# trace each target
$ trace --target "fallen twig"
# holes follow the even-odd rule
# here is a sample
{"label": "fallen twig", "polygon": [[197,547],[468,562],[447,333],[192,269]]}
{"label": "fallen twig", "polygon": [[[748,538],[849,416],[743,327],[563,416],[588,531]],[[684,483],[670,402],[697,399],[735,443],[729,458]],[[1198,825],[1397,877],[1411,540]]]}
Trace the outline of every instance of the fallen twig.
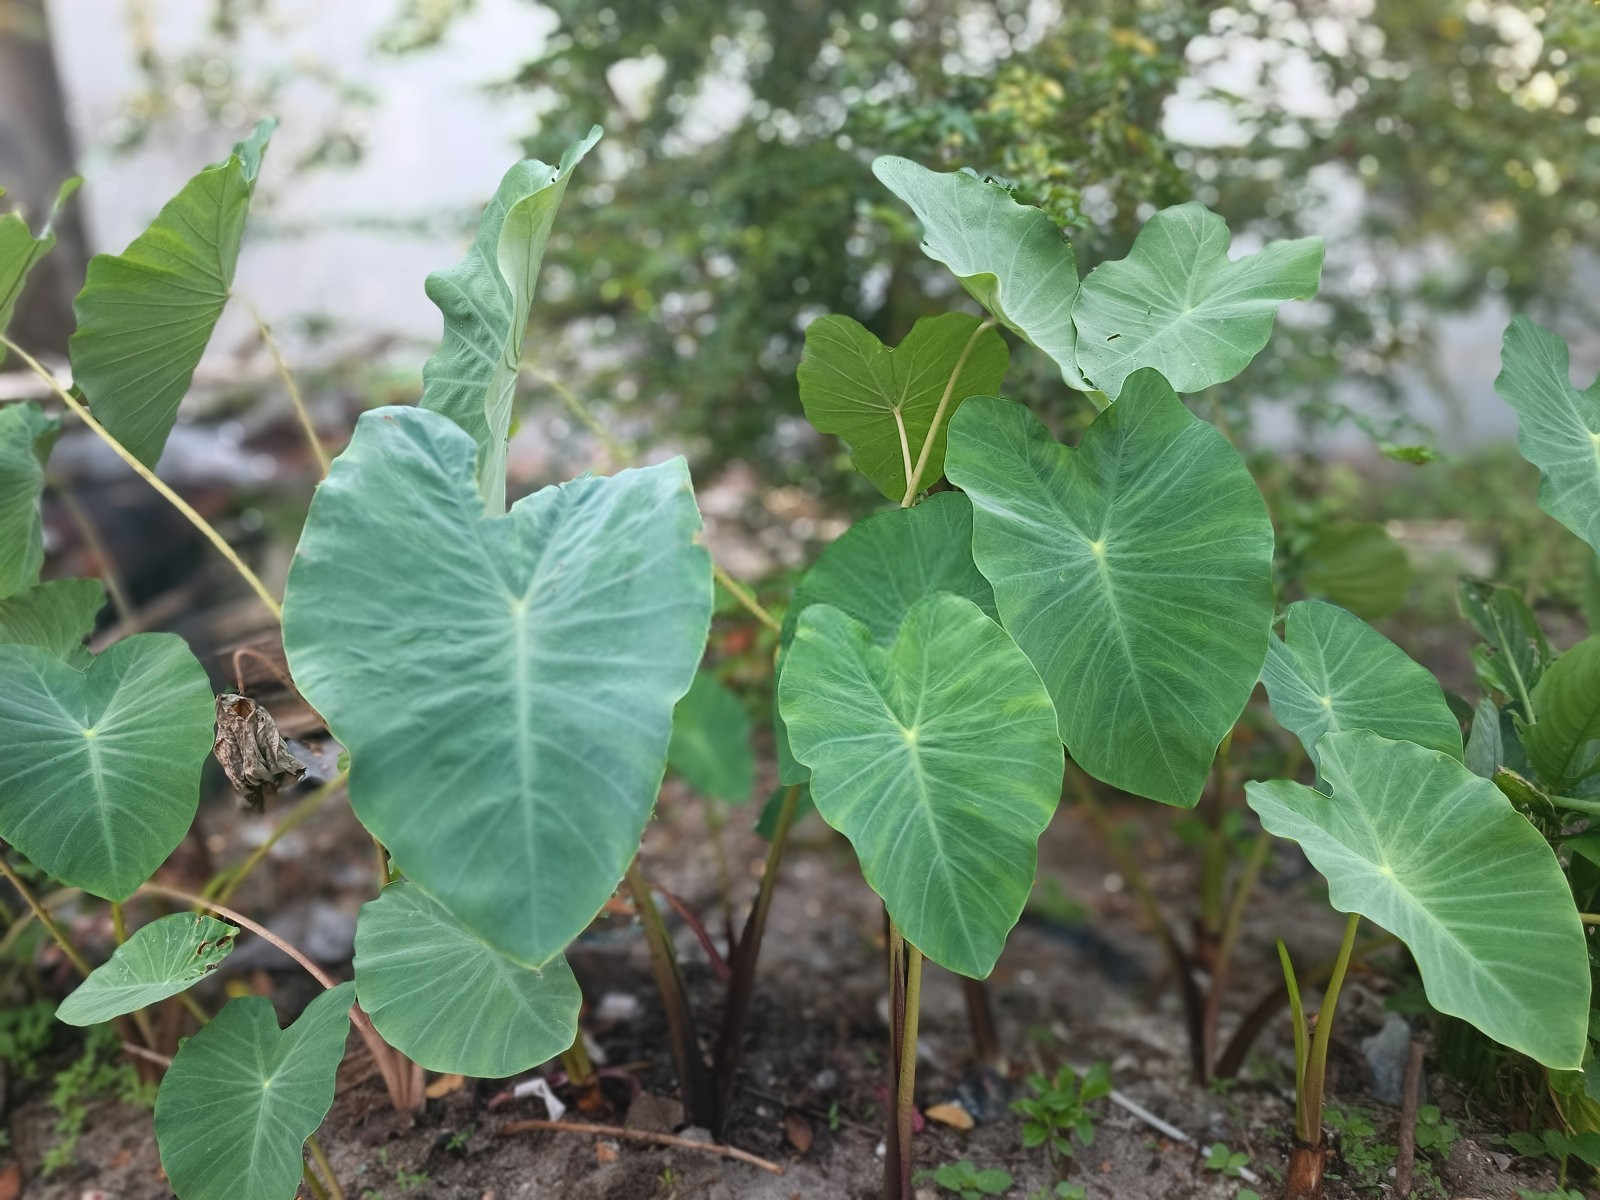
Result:
{"label": "fallen twig", "polygon": [[127,1041],[123,1041],[120,1046],[125,1053],[154,1063],[164,1068],[170,1067],[173,1059],[168,1056]]}
{"label": "fallen twig", "polygon": [[626,1128],[612,1125],[533,1119],[526,1119],[509,1123],[498,1130],[499,1135],[533,1131],[559,1131],[613,1137],[703,1152],[744,1162],[776,1175],[782,1175],[786,1172],[782,1166],[740,1149],[709,1142],[696,1141],[670,1134]]}
{"label": "fallen twig", "polygon": [[1415,1139],[1417,1114],[1419,1105],[1420,1083],[1424,1046],[1420,1039],[1412,1038],[1403,1084],[1402,1107],[1398,1137],[1394,1195],[1402,1200],[1411,1194],[1414,1169],[1416,1144]]}
{"label": "fallen twig", "polygon": [[[1148,1124],[1170,1139],[1183,1144],[1197,1145],[1194,1139],[1180,1129],[1160,1118],[1119,1091],[1113,1090],[1107,1095],[1111,1102]],[[1238,1176],[1253,1186],[1261,1182],[1260,1177],[1248,1168],[1240,1167]]]}

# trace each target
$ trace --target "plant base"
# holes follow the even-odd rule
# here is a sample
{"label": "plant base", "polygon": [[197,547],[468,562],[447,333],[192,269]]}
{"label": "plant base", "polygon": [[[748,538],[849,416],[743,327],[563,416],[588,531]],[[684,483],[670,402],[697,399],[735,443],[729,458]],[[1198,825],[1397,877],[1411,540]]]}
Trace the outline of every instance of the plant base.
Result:
{"label": "plant base", "polygon": [[1296,1139],[1289,1160],[1283,1200],[1322,1200],[1324,1194],[1323,1173],[1328,1149],[1324,1144],[1314,1147]]}

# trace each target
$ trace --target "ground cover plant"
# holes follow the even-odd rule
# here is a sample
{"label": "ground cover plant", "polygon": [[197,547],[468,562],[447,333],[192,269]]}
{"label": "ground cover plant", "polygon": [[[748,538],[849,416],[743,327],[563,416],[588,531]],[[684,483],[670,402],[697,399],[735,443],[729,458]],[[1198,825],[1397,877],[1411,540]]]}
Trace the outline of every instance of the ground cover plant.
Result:
{"label": "ground cover plant", "polygon": [[[569,183],[601,136],[597,127],[549,163],[524,159],[504,175],[463,261],[426,281],[445,326],[417,402],[365,412],[311,501],[281,602],[237,552],[153,470],[229,292],[250,202],[274,129],[265,121],[226,158],[196,175],[124,253],[95,258],[77,302],[70,389],[9,338],[0,345],[53,388],[50,408],[12,402],[0,415],[0,834],[40,874],[108,902],[119,946],[93,969],[7,859],[0,869],[84,979],[55,1012],[74,1026],[119,1021],[130,1045],[163,1060],[151,1012],[183,1004],[193,1031],[171,1054],[153,1104],[161,1163],[180,1200],[344,1194],[317,1139],[353,1022],[398,1109],[422,1105],[424,1072],[499,1079],[559,1058],[572,1084],[592,1083],[568,949],[623,889],[645,932],[687,1117],[720,1135],[734,1107],[764,928],[789,831],[809,808],[847,840],[883,912],[889,1007],[882,1196],[910,1200],[916,1181],[918,1029],[928,963],[960,976],[984,1057],[986,980],[1035,887],[1038,845],[1067,786],[1090,809],[1112,790],[1188,811],[1212,788],[1210,849],[1224,845],[1231,744],[1259,681],[1275,719],[1299,744],[1282,777],[1243,786],[1261,826],[1218,924],[1223,965],[1272,835],[1297,842],[1347,922],[1314,1019],[1281,943],[1297,1103],[1285,1196],[1320,1196],[1326,1157],[1323,1106],[1336,1010],[1363,917],[1407,947],[1431,1007],[1546,1070],[1560,1148],[1600,1131],[1586,928],[1600,883],[1600,642],[1591,637],[1556,656],[1516,592],[1471,584],[1462,607],[1483,638],[1469,737],[1436,679],[1354,612],[1315,597],[1284,603],[1270,509],[1237,447],[1183,398],[1232,381],[1267,343],[1280,305],[1315,295],[1323,261],[1317,238],[1276,241],[1233,257],[1225,222],[1195,202],[1154,211],[1126,255],[1083,273],[1062,230],[995,181],[884,156],[871,171],[923,227],[922,251],[961,284],[961,310],[919,320],[895,347],[842,314],[811,322],[797,376],[800,405],[888,502],[828,545],[799,580],[781,620],[711,560],[687,464],[681,456],[573,479],[507,503],[507,452],[542,257]],[[342,982],[228,901],[256,860],[192,894],[153,880],[192,823],[208,753],[257,799],[294,772],[247,697],[215,694],[200,662],[176,634],[134,633],[92,655],[85,644],[105,596],[96,580],[41,580],[40,490],[53,441],[67,418],[83,423],[210,539],[280,625],[290,675],[349,756],[334,782],[375,844],[377,876],[356,928],[352,979]],[[698,942],[726,979],[721,1025],[703,1037],[652,885],[635,858],[669,766],[712,801],[711,832],[756,786],[743,702],[703,666],[718,589],[762,624],[772,643],[778,785],[762,817],[771,850],[743,925],[726,912],[726,953],[697,925]],[[1520,317],[1507,332],[1500,383],[1550,515],[1600,550],[1600,390],[1573,388],[1561,340]],[[1107,1068],[1036,1075],[1017,1107],[1025,1150],[1044,1147],[1057,1174],[1095,1140],[1089,1105],[1112,1094]],[[237,996],[209,1015],[187,990],[223,965],[243,932],[268,939],[302,966],[321,990],[286,1029],[265,997]],[[1040,350],[1093,418],[1065,445],[1024,397],[1002,397],[1012,344]],[[0,220],[0,317],[51,240],[10,215]],[[1205,1001],[1187,1000],[1201,1079],[1216,1066],[1222,969]],[[1010,1173],[958,1159],[927,1177],[956,1195],[1003,1194]],[[1215,1142],[1205,1165],[1232,1179],[1252,1160]],[[134,902],[161,914],[128,931],[125,907]]]}

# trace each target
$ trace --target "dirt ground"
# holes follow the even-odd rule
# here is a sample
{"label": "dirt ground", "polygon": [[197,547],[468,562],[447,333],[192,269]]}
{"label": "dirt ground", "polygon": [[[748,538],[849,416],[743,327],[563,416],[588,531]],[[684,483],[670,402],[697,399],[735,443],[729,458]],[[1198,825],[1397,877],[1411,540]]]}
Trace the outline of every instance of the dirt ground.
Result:
{"label": "dirt ground", "polygon": [[[394,1112],[358,1039],[352,1036],[334,1107],[320,1135],[349,1200],[417,1196],[505,1200],[671,1200],[865,1200],[878,1195],[886,1005],[880,907],[861,881],[848,845],[811,816],[797,827],[773,903],[729,1143],[778,1164],[781,1176],[699,1151],[565,1133],[499,1133],[512,1120],[546,1115],[537,1097],[490,1105],[505,1081],[468,1081],[411,1116]],[[1224,1091],[1190,1083],[1181,1011],[1156,940],[1145,928],[1125,881],[1108,871],[1096,837],[1066,805],[1041,844],[1041,904],[1023,918],[992,980],[992,996],[1010,1069],[1006,1079],[974,1069],[960,986],[931,965],[924,998],[918,1104],[959,1101],[977,1120],[967,1133],[930,1120],[915,1142],[919,1169],[961,1159],[1014,1174],[1013,1198],[1052,1188],[1058,1178],[1039,1151],[1023,1151],[1009,1103],[1029,1070],[1108,1061],[1117,1090],[1194,1139],[1183,1145],[1122,1108],[1100,1101],[1096,1138],[1066,1171],[1095,1200],[1230,1200],[1251,1184],[1206,1168],[1199,1148],[1218,1142],[1246,1153],[1261,1197],[1276,1195],[1294,1111],[1287,1020],[1273,1021],[1238,1083]],[[570,953],[586,995],[585,1024],[606,1064],[623,1070],[605,1083],[612,1113],[570,1115],[666,1130],[675,1124],[674,1079],[642,935],[628,918],[602,920]],[[371,846],[340,799],[283,841],[236,901],[335,957],[372,882]],[[155,1200],[166,1196],[147,1111],[108,1102],[92,1107],[73,1165],[42,1180],[37,1167],[54,1134],[44,1085],[15,1089],[7,1121],[26,1196],[49,1200]],[[1277,846],[1249,918],[1225,1030],[1247,1001],[1275,982],[1272,938],[1283,935],[1303,963],[1333,952],[1342,923],[1322,905],[1319,883],[1290,845]],[[1463,1132],[1446,1158],[1423,1154],[1417,1196],[1516,1200],[1518,1189],[1552,1189],[1553,1176],[1507,1154],[1495,1128],[1455,1089],[1430,1078],[1429,1096]],[[699,804],[670,785],[642,850],[645,873],[721,930],[717,867]],[[1379,971],[1361,971],[1347,985],[1331,1069],[1330,1100],[1371,1110],[1371,1142],[1393,1145],[1399,1110],[1371,1098],[1371,1073],[1359,1045],[1381,1025],[1390,982]],[[271,825],[218,798],[202,810],[203,840],[186,843],[166,869],[173,878],[203,874],[205,857],[232,862]],[[1153,885],[1174,911],[1193,890],[1193,859],[1172,837],[1135,837]],[[669,916],[703,1030],[713,1030],[722,994],[705,954],[684,922]],[[245,981],[272,994],[286,1018],[307,999],[305,979],[240,941]],[[724,835],[740,917],[754,890],[766,849],[735,812]],[[1332,1200],[1390,1195],[1387,1165],[1354,1172],[1337,1149],[1330,1163]],[[1132,802],[1112,815],[1155,832],[1172,814]],[[924,1181],[918,1197],[951,1196]]]}

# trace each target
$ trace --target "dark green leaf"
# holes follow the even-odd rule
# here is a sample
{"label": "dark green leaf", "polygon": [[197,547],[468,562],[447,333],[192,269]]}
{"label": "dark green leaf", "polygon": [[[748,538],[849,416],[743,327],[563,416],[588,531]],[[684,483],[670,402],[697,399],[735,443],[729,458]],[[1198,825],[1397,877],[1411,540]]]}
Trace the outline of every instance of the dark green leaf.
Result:
{"label": "dark green leaf", "polygon": [[[32,234],[26,221],[17,213],[0,214],[0,336],[5,333],[31,270],[55,245],[55,236],[52,228],[59,211],[76,191],[81,181],[76,176],[62,182],[45,223],[38,235]],[[0,364],[6,359],[6,348],[0,344]],[[0,198],[5,195],[4,189],[0,187]]]}
{"label": "dark green leaf", "polygon": [[748,799],[754,786],[755,761],[750,742],[751,722],[739,698],[709,673],[702,670],[674,709],[667,763],[701,794],[730,803],[741,803]]}
{"label": "dark green leaf", "polygon": [[1331,526],[1319,532],[1305,550],[1301,582],[1309,593],[1333,602],[1368,620],[1375,619],[1395,611],[1404,603],[1411,580],[1411,567],[1405,551],[1379,524],[1350,523]]}
{"label": "dark green leaf", "polygon": [[1523,740],[1530,760],[1549,790],[1566,795],[1585,797],[1590,791],[1600,770],[1600,635],[1579,643],[1560,656],[1541,677],[1531,696],[1537,722],[1524,727]]}
{"label": "dark green leaf", "polygon": [[92,657],[83,642],[93,632],[97,615],[105,603],[105,589],[97,579],[63,579],[40,583],[14,596],[0,601],[0,644],[34,645],[78,668],[86,666]]}
{"label": "dark green leaf", "polygon": [[35,404],[24,403],[0,406],[0,598],[13,596],[35,585],[43,559],[43,529],[39,502],[44,480],[44,466],[60,428],[60,422],[46,416]]}
{"label": "dark green leaf", "polygon": [[948,420],[966,397],[998,391],[1010,358],[1003,339],[991,329],[979,333],[979,318],[958,313],[921,318],[897,347],[886,348],[871,332],[848,316],[822,316],[806,328],[804,353],[796,373],[799,396],[808,420],[819,432],[839,435],[850,448],[853,464],[887,497],[898,504],[906,496],[908,470],[914,471],[930,429],[934,435],[928,458],[917,478],[919,492],[942,476]]}
{"label": "dark green leaf", "polygon": [[1480,684],[1487,690],[1500,692],[1521,705],[1526,701],[1551,658],[1550,647],[1530,608],[1519,592],[1509,587],[1465,578],[1460,581],[1458,596],[1461,611],[1484,641],[1485,646],[1474,648],[1473,656]]}

